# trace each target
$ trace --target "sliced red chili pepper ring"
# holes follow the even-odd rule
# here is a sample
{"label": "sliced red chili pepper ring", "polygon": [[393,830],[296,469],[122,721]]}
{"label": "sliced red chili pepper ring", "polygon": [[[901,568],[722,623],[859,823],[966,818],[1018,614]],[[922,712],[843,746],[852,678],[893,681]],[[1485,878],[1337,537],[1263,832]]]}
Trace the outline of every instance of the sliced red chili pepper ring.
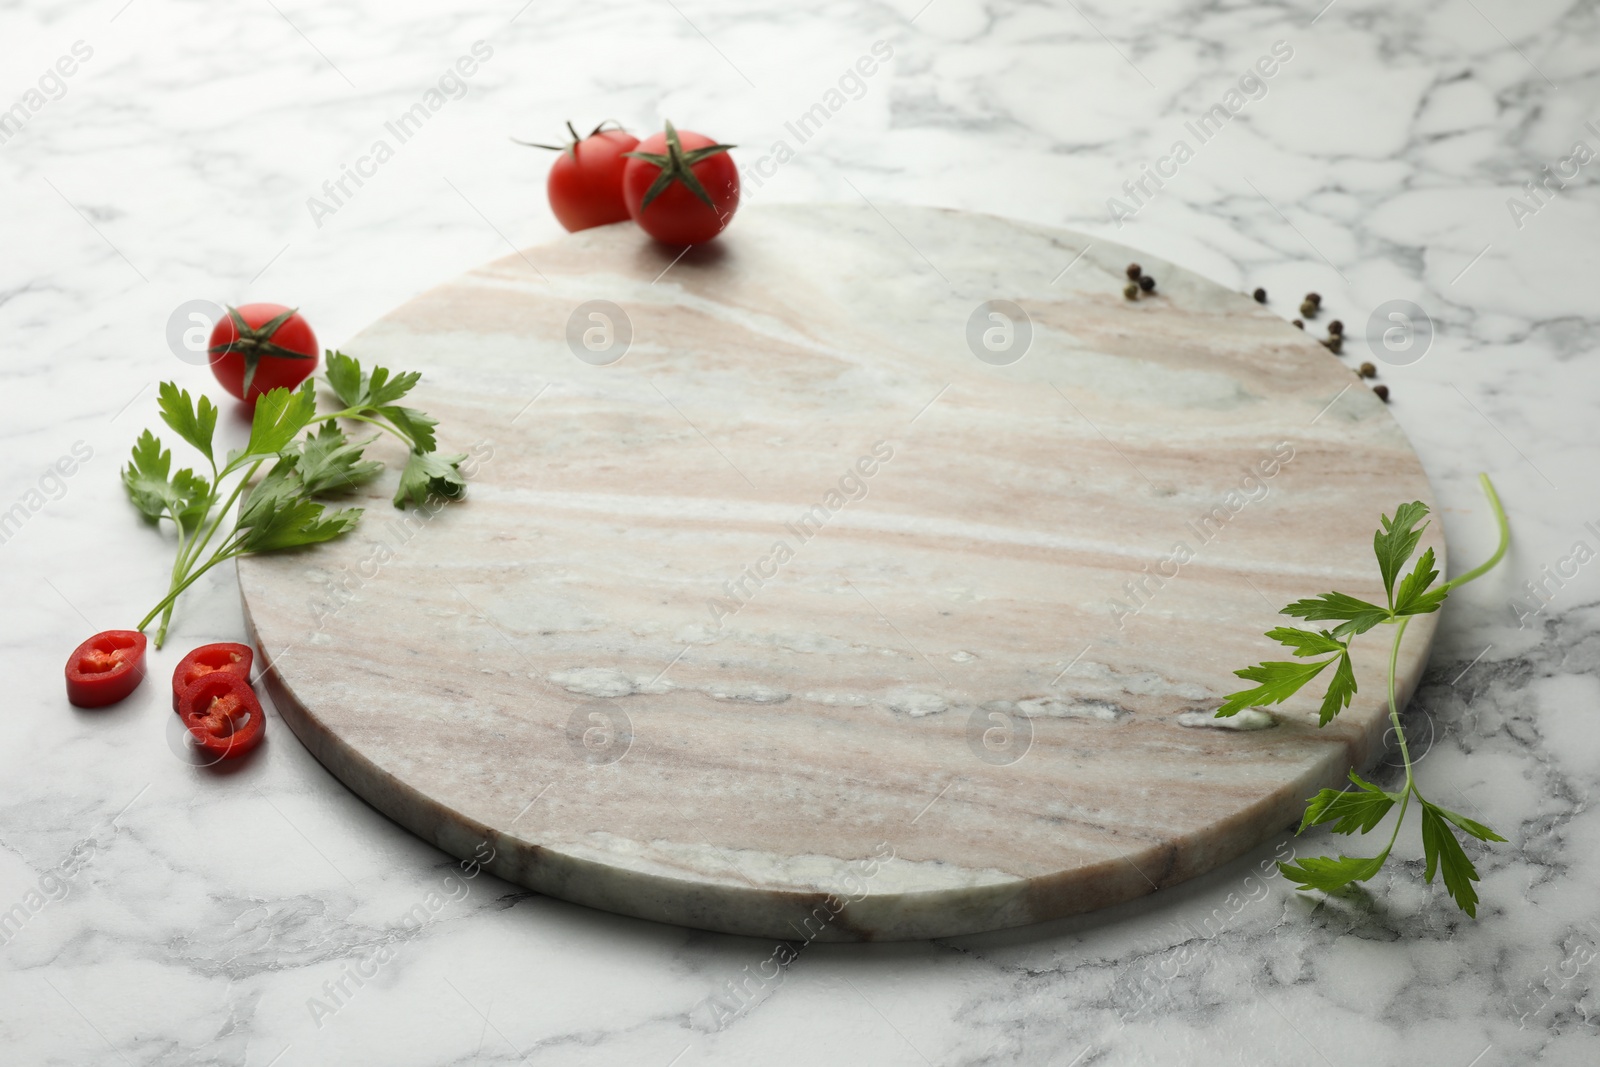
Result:
{"label": "sliced red chili pepper ring", "polygon": [[65,666],[65,680],[68,699],[75,706],[89,708],[106,706],[118,702],[130,694],[143,680],[147,638],[141,631],[107,630],[92,636],[76,648]]}
{"label": "sliced red chili pepper ring", "polygon": [[264,734],[264,717],[258,700],[248,681],[232,671],[223,670],[204,674],[185,689],[180,697],[179,714],[200,748],[208,754],[222,758],[234,758],[244,755],[258,745]]}
{"label": "sliced red chili pepper ring", "polygon": [[186,655],[177,666],[172,677],[173,696],[172,701],[174,712],[178,711],[182,692],[202,676],[219,671],[228,671],[239,675],[248,681],[253,663],[253,651],[248,645],[229,642],[222,642],[200,646]]}

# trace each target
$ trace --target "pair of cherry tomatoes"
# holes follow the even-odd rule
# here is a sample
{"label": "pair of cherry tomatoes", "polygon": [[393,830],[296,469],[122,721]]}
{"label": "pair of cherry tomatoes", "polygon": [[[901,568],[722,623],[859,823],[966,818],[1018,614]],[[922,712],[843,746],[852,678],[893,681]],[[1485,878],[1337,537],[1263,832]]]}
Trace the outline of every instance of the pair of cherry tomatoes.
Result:
{"label": "pair of cherry tomatoes", "polygon": [[559,222],[570,232],[632,219],[649,235],[667,244],[692,245],[711,240],[729,224],[740,200],[739,172],[728,153],[730,147],[696,132],[676,130],[671,124],[642,142],[620,128],[604,122],[585,137],[567,123],[573,139],[565,145],[530,145],[562,153],[550,170],[547,187],[550,204]]}

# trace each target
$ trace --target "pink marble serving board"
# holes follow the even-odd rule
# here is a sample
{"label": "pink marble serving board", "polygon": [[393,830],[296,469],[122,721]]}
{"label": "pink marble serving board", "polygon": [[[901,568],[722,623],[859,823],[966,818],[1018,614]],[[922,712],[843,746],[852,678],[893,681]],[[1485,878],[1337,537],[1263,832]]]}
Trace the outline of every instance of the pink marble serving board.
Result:
{"label": "pink marble serving board", "polygon": [[[804,940],[913,939],[1023,925],[1124,901],[1215,868],[1293,823],[1309,794],[1380,758],[1386,728],[1381,641],[1356,646],[1360,694],[1334,725],[1318,730],[1313,698],[1219,722],[1210,713],[1240,684],[1231,671],[1285,651],[1261,637],[1285,602],[1331,589],[1382,599],[1370,538],[1380,512],[1433,495],[1416,456],[1384,406],[1340,359],[1247,296],[1102,239],[986,216],[927,209],[813,205],[747,208],[715,244],[678,256],[627,224],[591,230],[499,260],[402,305],[345,346],[360,360],[425,372],[414,403],[438,417],[443,447],[471,455],[468,499],[419,513],[390,507],[401,453],[374,445],[391,469],[357,498],[369,511],[353,535],[315,550],[240,560],[242,596],[280,713],[317,758],[366,801],[443,849],[538,891],[607,910],[708,929]],[[1398,668],[1407,695],[1424,666],[1437,617],[1412,625]],[[1123,267],[1135,257],[1160,280],[1157,296],[1125,301]]]}

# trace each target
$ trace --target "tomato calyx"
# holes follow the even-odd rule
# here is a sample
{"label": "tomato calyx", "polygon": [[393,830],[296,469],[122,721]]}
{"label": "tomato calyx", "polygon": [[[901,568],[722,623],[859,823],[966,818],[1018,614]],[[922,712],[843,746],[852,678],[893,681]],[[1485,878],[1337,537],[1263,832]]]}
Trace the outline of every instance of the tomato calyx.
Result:
{"label": "tomato calyx", "polygon": [[565,124],[572,139],[561,145],[547,144],[524,141],[514,138],[510,138],[514,143],[529,147],[562,152],[575,162],[577,161],[576,147],[582,142],[606,132],[614,131],[626,133],[625,128],[618,122],[609,119],[601,122],[587,135],[580,135],[569,119]]}
{"label": "tomato calyx", "polygon": [[665,154],[634,152],[623,153],[626,157],[642,159],[659,167],[660,172],[643,197],[640,209],[647,208],[674,181],[680,182],[708,207],[716,210],[713,201],[691,169],[705,159],[728,151],[737,146],[725,144],[713,144],[685,153],[672,122],[666,121],[664,130],[667,149]]}
{"label": "tomato calyx", "polygon": [[316,359],[313,355],[289,349],[275,343],[273,338],[281,327],[297,313],[298,309],[287,309],[259,327],[251,327],[235,307],[227,306],[227,312],[237,334],[232,340],[209,347],[208,353],[214,358],[229,354],[238,354],[244,359],[245,369],[241,390],[247,397],[259,362],[263,356],[297,359]]}

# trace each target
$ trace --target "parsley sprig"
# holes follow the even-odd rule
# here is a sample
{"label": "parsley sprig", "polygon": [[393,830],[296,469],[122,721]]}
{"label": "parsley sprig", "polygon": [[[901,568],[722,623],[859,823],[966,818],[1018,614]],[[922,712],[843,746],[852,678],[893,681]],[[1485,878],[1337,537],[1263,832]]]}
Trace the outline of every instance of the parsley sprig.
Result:
{"label": "parsley sprig", "polygon": [[1388,844],[1374,857],[1305,858],[1297,864],[1278,863],[1279,870],[1301,889],[1332,891],[1373,877],[1385,864],[1413,798],[1421,809],[1426,882],[1431,885],[1438,871],[1449,894],[1464,913],[1476,917],[1478,873],[1455,834],[1456,829],[1481,841],[1505,841],[1489,827],[1428,801],[1418,788],[1397,699],[1397,662],[1406,627],[1412,618],[1437,611],[1452,590],[1481,576],[1499,563],[1510,545],[1507,516],[1487,475],[1479,479],[1499,526],[1499,544],[1494,554],[1480,566],[1440,585],[1433,549],[1426,549],[1406,575],[1400,574],[1413,555],[1426,527],[1427,505],[1415,501],[1398,506],[1393,517],[1383,515],[1373,545],[1388,601],[1381,606],[1336,591],[1293,602],[1280,613],[1311,622],[1336,622],[1331,629],[1274,628],[1265,635],[1290,649],[1296,660],[1266,662],[1234,672],[1257,686],[1229,695],[1216,716],[1230,717],[1247,708],[1286,701],[1332,665],[1334,669],[1320,706],[1319,726],[1325,726],[1347,707],[1358,688],[1348,649],[1353,638],[1380,625],[1394,626],[1387,678],[1390,715],[1405,768],[1405,783],[1399,791],[1387,792],[1350,770],[1353,792],[1326,788],[1310,799],[1296,834],[1329,821],[1334,834],[1369,833],[1399,804],[1399,811]]}
{"label": "parsley sprig", "polygon": [[458,498],[467,486],[458,466],[466,455],[438,453],[434,418],[399,403],[421,379],[418,372],[397,374],[378,366],[365,373],[357,360],[336,351],[327,353],[326,382],[344,407],[319,414],[314,380],[307,380],[297,390],[277,389],[258,397],[247,444],[218,460],[214,440],[219,410],[206,395],[195,398],[170,381],[159,387],[160,417],[173,432],[202,455],[210,475],[187,468],[172,471],[172,452],[147,428],[136,441],[122,479],[131,503],[153,526],[168,520],[177,532],[177,552],[167,593],[137,625],[141,632],[160,616],[154,645],[161,648],[177,598],[202,575],[222,562],[250,553],[275,551],[330,541],[357,527],[364,509],[332,506],[336,497],[378,476],[384,465],[364,458],[363,451],[379,434],[353,441],[340,426],[341,419],[372,426],[407,443],[408,457],[394,500],[395,507],[424,503],[432,496]]}

